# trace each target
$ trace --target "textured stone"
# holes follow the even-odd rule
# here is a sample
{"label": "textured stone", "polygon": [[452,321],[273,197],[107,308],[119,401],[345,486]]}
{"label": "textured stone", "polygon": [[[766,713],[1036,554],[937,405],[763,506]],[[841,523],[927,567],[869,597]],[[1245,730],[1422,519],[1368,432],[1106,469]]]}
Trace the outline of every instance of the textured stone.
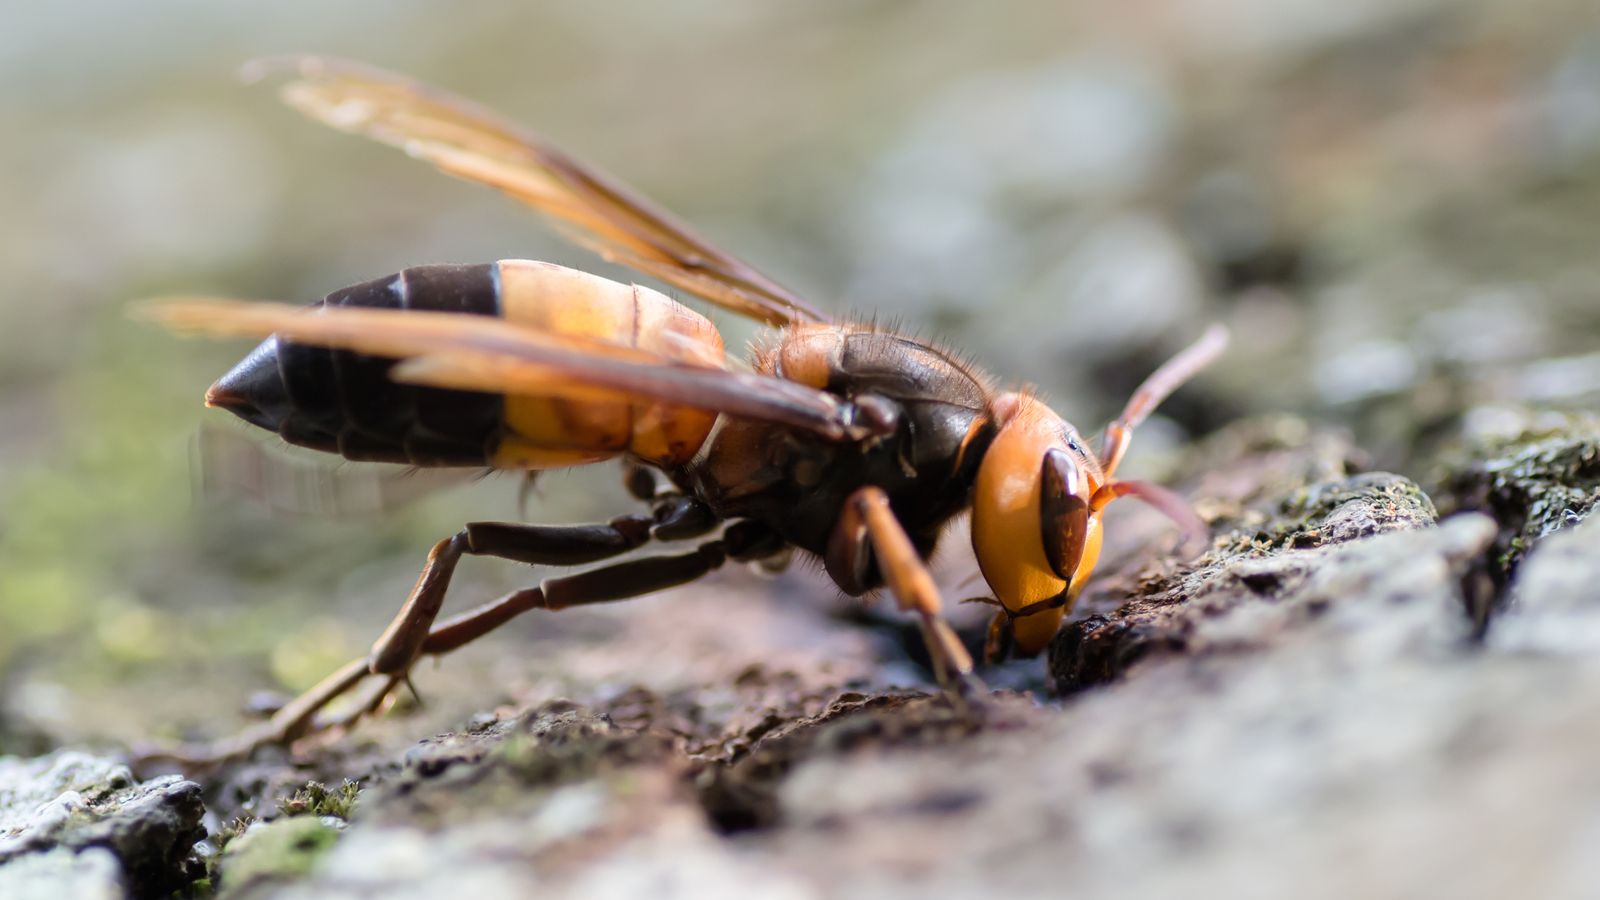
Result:
{"label": "textured stone", "polygon": [[1236,423],[1195,450],[1192,494],[1197,508],[1212,520],[1216,536],[1208,553],[1181,567],[1160,559],[1112,583],[1120,590],[1118,607],[1069,622],[1050,647],[1050,670],[1058,691],[1067,693],[1114,679],[1139,660],[1165,653],[1227,653],[1267,645],[1295,623],[1331,613],[1334,620],[1353,615],[1390,615],[1368,602],[1378,592],[1449,590],[1453,599],[1477,549],[1471,545],[1492,523],[1480,517],[1447,536],[1364,543],[1358,539],[1430,529],[1438,515],[1430,498],[1412,481],[1383,471],[1346,474],[1358,457],[1337,433],[1315,432],[1294,418],[1270,418]]}
{"label": "textured stone", "polygon": [[1591,519],[1551,536],[1533,549],[1523,564],[1506,612],[1495,619],[1488,633],[1489,643],[1496,648],[1540,655],[1571,654],[1600,658],[1600,520]]}
{"label": "textured stone", "polygon": [[[1180,484],[1214,527],[1211,548],[1194,560],[1171,559],[1158,542],[1128,552],[1097,581],[1090,610],[1062,632],[1047,664],[1062,697],[999,692],[972,708],[916,690],[833,685],[756,665],[661,693],[640,687],[596,687],[582,703],[558,700],[478,715],[469,726],[393,751],[316,752],[298,766],[273,755],[212,780],[217,793],[258,783],[284,794],[254,797],[252,808],[271,818],[226,844],[216,870],[223,895],[236,898],[617,897],[963,897],[977,895],[1137,898],[1192,894],[1313,897],[1589,896],[1597,885],[1591,860],[1600,796],[1591,754],[1600,732],[1600,525],[1560,528],[1526,554],[1503,596],[1485,574],[1507,523],[1473,511],[1438,517],[1430,497],[1404,476],[1367,471],[1343,436],[1277,417],[1241,422],[1195,448]],[[113,840],[84,843],[71,811],[97,806],[90,796],[182,796],[178,781],[137,783],[105,760],[64,755],[13,765],[33,804],[3,806],[13,860],[0,868],[0,886],[57,877],[110,893],[135,870]],[[360,792],[308,788],[309,779],[360,778]]]}
{"label": "textured stone", "polygon": [[1576,415],[1568,417],[1542,417],[1520,430],[1478,438],[1457,453],[1462,459],[1454,463],[1444,483],[1456,509],[1481,510],[1501,523],[1502,533],[1496,543],[1495,572],[1504,584],[1529,549],[1549,535],[1578,523],[1600,503],[1600,419]]}
{"label": "textured stone", "polygon": [[79,852],[67,847],[58,847],[48,851],[18,856],[0,865],[0,896],[9,900],[115,900],[125,896],[118,859],[105,848],[87,848]]}
{"label": "textured stone", "polygon": [[0,758],[0,867],[31,853],[58,848],[74,850],[101,846],[115,855],[130,891],[138,895],[159,895],[175,890],[194,878],[193,847],[205,837],[200,785],[176,776],[164,776],[141,782],[134,779],[126,764],[69,750],[34,759]]}

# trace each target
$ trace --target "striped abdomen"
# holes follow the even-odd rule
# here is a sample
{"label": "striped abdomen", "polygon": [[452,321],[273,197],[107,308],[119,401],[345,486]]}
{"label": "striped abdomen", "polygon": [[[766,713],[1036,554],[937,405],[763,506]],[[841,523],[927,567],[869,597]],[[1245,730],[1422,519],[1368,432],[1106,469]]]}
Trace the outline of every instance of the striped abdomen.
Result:
{"label": "striped abdomen", "polygon": [[[657,403],[513,396],[405,385],[388,379],[393,360],[269,338],[213,386],[206,399],[297,445],[337,453],[349,459],[405,463],[421,466],[490,466],[506,468],[549,468],[594,462],[626,451],[666,467],[692,459],[713,425],[715,414]],[[722,366],[722,338],[708,320],[657,292],[544,263],[506,259],[493,264],[420,266],[328,294],[321,304],[499,316],[549,332],[645,350],[667,361]]]}

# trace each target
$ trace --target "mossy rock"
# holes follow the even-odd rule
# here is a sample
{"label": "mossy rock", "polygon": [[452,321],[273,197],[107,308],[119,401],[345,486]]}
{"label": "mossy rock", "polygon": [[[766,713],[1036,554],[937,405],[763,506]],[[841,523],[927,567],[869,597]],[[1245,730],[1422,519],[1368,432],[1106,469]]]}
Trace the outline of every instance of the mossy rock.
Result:
{"label": "mossy rock", "polygon": [[1545,537],[1583,521],[1600,503],[1600,418],[1574,414],[1514,433],[1479,439],[1453,454],[1466,462],[1444,464],[1443,491],[1453,509],[1483,511],[1502,526],[1493,554],[1497,578],[1504,584],[1530,549]]}
{"label": "mossy rock", "polygon": [[295,816],[252,825],[241,835],[229,842],[220,861],[220,883],[224,897],[238,897],[265,883],[291,881],[309,874],[321,858],[334,846],[343,829],[330,817]]}

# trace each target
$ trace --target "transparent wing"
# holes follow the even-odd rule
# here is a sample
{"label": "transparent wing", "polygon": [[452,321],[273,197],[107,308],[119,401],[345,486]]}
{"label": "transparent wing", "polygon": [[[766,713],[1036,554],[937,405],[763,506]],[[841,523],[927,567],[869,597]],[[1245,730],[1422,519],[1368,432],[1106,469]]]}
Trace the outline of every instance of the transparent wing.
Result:
{"label": "transparent wing", "polygon": [[500,116],[465,99],[376,68],[329,58],[303,56],[259,61],[246,68],[247,77],[258,78],[278,72],[293,73],[281,91],[286,103],[312,118],[339,129],[363,135],[401,149],[451,175],[492,186],[541,212],[571,239],[614,262],[628,266],[727,309],[777,326],[800,321],[829,321],[829,317],[771,279],[695,234],[688,226],[607,174],[582,164]]}
{"label": "transparent wing", "polygon": [[306,518],[363,517],[392,512],[437,492],[468,484],[483,478],[491,470],[453,469],[428,469],[380,463],[352,466],[329,462],[325,456],[306,450],[303,457],[292,448],[269,445],[253,433],[208,422],[201,425],[193,445],[192,466],[196,492],[202,499],[245,499],[272,512]]}

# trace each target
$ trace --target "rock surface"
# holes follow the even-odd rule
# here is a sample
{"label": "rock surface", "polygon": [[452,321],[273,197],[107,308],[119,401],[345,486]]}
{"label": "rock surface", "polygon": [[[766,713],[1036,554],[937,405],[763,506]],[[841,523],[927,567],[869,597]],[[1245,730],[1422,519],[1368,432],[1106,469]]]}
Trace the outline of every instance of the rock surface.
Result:
{"label": "rock surface", "polygon": [[[69,750],[34,759],[0,758],[0,871],[5,878],[36,879],[52,871],[82,887],[108,885],[103,851],[109,851],[117,864],[110,873],[112,886],[120,880],[134,896],[161,896],[188,883],[194,876],[193,846],[206,836],[200,785],[171,775],[138,782],[124,763]],[[81,854],[75,861],[63,854]],[[16,864],[24,874],[12,872]]]}
{"label": "rock surface", "polygon": [[57,900],[64,897],[79,900],[113,900],[126,896],[119,861],[111,852],[102,848],[89,848],[78,852],[64,846],[43,852],[17,856],[0,865],[0,896],[13,900]]}
{"label": "rock surface", "polygon": [[[460,729],[408,746],[350,739],[292,759],[272,755],[207,777],[211,833],[197,862],[201,786],[169,776],[142,782],[108,761],[68,753],[0,763],[0,894],[26,896],[40,884],[70,884],[84,896],[151,895],[186,883],[230,897],[901,897],[1016,896],[1155,897],[1187,894],[1283,896],[1590,896],[1600,885],[1592,854],[1600,793],[1590,756],[1600,725],[1600,522],[1581,523],[1580,504],[1562,499],[1559,519],[1539,519],[1554,501],[1494,487],[1501,501],[1440,517],[1430,496],[1404,476],[1368,470],[1345,436],[1274,417],[1237,423],[1201,445],[1177,480],[1214,528],[1210,549],[1188,562],[1163,554],[1160,541],[1112,551],[1081,616],[1059,635],[1045,664],[1057,693],[1002,691],[971,708],[922,691],[730,661],[683,688],[610,690],[487,712]],[[1508,533],[1527,536],[1515,571],[1498,567]],[[1457,473],[1451,484],[1495,484],[1487,464]],[[1519,443],[1506,458],[1547,458]]]}
{"label": "rock surface", "polygon": [[1445,482],[1458,508],[1484,510],[1503,524],[1493,563],[1502,582],[1509,580],[1511,572],[1536,542],[1583,519],[1600,501],[1600,418],[1574,416],[1549,416],[1508,433],[1482,437],[1464,452],[1469,461],[1459,464]]}

